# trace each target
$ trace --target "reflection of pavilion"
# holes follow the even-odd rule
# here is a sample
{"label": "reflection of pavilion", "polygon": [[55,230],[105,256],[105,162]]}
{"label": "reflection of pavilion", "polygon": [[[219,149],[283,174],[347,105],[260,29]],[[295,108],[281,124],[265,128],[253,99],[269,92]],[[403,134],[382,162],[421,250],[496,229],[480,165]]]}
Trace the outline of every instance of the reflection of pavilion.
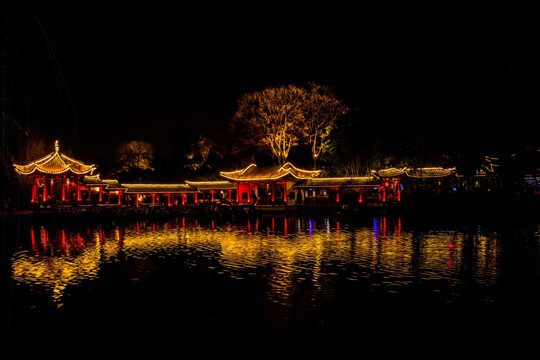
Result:
{"label": "reflection of pavilion", "polygon": [[16,171],[20,174],[29,176],[33,181],[31,203],[47,202],[59,199],[63,202],[72,201],[72,200],[81,201],[82,197],[81,191],[85,186],[82,179],[86,175],[91,175],[96,168],[95,165],[87,165],[60,152],[58,141],[55,142],[55,151],[42,158],[25,165],[14,165]]}
{"label": "reflection of pavilion", "polygon": [[[270,297],[285,300],[292,294],[290,285],[303,278],[317,287],[335,284],[332,268],[356,281],[362,272],[354,274],[349,266],[371,267],[384,270],[391,280],[395,275],[407,282],[415,279],[420,270],[421,276],[439,280],[461,275],[453,270],[460,269],[471,237],[460,231],[437,230],[419,234],[404,230],[400,217],[373,217],[371,225],[347,227],[342,232],[339,221],[334,222],[328,218],[299,217],[271,216],[233,225],[229,222],[202,224],[182,218],[166,222],[123,222],[112,227],[97,225],[88,227],[82,232],[76,227],[29,228],[29,251],[19,251],[12,255],[12,278],[18,284],[26,284],[35,289],[44,289],[51,294],[56,304],[61,307],[68,287],[80,285],[82,281],[95,279],[102,275],[100,269],[105,262],[123,263],[121,272],[135,265],[137,274],[156,269],[140,268],[143,263],[152,264],[152,256],[162,257],[169,253],[173,260],[179,255],[190,260],[185,262],[186,267],[204,265],[204,271],[219,271],[220,275],[229,274],[235,278],[260,271],[258,278],[267,282],[271,289]],[[494,275],[498,270],[498,238],[475,233],[474,241],[482,250],[477,255],[479,264],[473,271],[484,281],[497,281]],[[219,267],[207,267],[209,258],[212,264],[219,263]],[[286,235],[294,235],[294,241],[288,241]]]}

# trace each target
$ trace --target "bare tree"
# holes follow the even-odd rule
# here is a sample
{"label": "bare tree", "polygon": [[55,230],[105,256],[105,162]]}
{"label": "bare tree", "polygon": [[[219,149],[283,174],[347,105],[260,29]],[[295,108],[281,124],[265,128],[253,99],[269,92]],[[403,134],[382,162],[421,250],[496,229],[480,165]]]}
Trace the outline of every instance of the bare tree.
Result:
{"label": "bare tree", "polygon": [[39,128],[32,128],[29,132],[25,138],[21,139],[20,144],[19,156],[18,163],[22,164],[26,164],[39,159],[51,153],[54,149],[52,142],[48,142],[44,135],[42,135]]}
{"label": "bare tree", "polygon": [[328,145],[328,137],[332,128],[340,117],[347,113],[348,109],[341,100],[336,97],[330,87],[318,85],[310,82],[307,96],[303,110],[304,112],[302,132],[303,136],[308,139],[313,160],[313,167],[316,168],[316,161],[326,149]]}
{"label": "bare tree", "polygon": [[203,135],[199,135],[194,141],[190,143],[189,150],[186,154],[187,159],[189,163],[185,166],[192,170],[198,170],[203,167],[203,166],[208,159],[212,149],[212,145],[210,141],[205,137]]}
{"label": "bare tree", "polygon": [[244,94],[238,101],[238,109],[233,118],[234,127],[246,127],[251,130],[252,137],[259,145],[269,149],[279,164],[285,163],[289,155],[291,148],[297,144],[299,129],[302,124],[304,115],[302,109],[307,94],[305,89],[292,85],[277,87],[270,87],[258,92]]}
{"label": "bare tree", "polygon": [[133,140],[122,143],[117,150],[117,159],[122,165],[122,170],[130,171],[135,169],[146,170],[153,170],[152,165],[153,159],[154,161],[155,151],[154,146],[148,142],[137,140]]}

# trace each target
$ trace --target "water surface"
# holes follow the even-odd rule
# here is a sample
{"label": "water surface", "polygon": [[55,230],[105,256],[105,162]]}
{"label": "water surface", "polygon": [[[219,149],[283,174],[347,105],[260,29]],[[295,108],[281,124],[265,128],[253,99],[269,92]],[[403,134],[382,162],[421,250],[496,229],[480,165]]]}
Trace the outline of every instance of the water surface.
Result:
{"label": "water surface", "polygon": [[519,351],[536,330],[526,329],[526,325],[538,320],[540,257],[540,227],[536,224],[429,223],[421,220],[396,217],[371,217],[352,222],[329,217],[301,217],[266,216],[237,222],[180,218],[165,221],[139,221],[96,224],[36,224],[20,227],[16,248],[10,256],[7,334],[13,347],[36,342],[47,353],[64,359],[109,352],[136,354],[142,349],[157,352],[192,348],[223,353],[237,349],[258,349],[258,356],[281,347],[306,352],[352,350],[362,352],[375,346],[385,351],[404,352],[427,350],[427,346],[449,346],[459,348],[473,344],[480,351]]}

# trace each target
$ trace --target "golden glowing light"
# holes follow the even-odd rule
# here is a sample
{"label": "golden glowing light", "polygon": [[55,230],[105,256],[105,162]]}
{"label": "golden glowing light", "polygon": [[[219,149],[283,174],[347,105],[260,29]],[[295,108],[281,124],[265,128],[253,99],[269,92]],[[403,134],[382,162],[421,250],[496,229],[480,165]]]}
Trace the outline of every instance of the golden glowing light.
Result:
{"label": "golden glowing light", "polygon": [[234,181],[270,181],[282,179],[289,175],[295,179],[304,179],[311,178],[320,174],[321,170],[307,170],[298,168],[288,162],[280,166],[258,168],[256,164],[250,164],[247,168],[229,172],[220,172],[221,176]]}
{"label": "golden glowing light", "polygon": [[30,175],[36,172],[39,172],[45,174],[60,174],[70,172],[79,175],[91,174],[96,169],[96,165],[87,165],[78,160],[76,160],[60,152],[58,140],[55,141],[55,151],[42,158],[25,165],[13,165],[18,173],[22,175]]}
{"label": "golden glowing light", "polygon": [[429,167],[417,168],[405,168],[407,167],[399,169],[397,168],[390,168],[378,170],[379,171],[372,170],[372,173],[377,176],[385,178],[396,177],[403,175],[413,178],[433,178],[446,177],[456,173],[456,168]]}
{"label": "golden glowing light", "polygon": [[[299,281],[323,293],[325,288],[339,273],[349,281],[358,281],[365,275],[361,269],[375,269],[385,275],[382,279],[389,287],[405,285],[414,279],[444,279],[459,276],[460,267],[466,261],[467,237],[464,233],[453,231],[435,231],[418,236],[411,232],[402,231],[401,219],[381,217],[374,218],[372,227],[352,228],[325,219],[322,223],[313,220],[282,217],[273,217],[263,222],[259,219],[248,221],[243,225],[200,226],[197,222],[187,224],[184,218],[162,224],[147,222],[136,222],[124,227],[119,226],[109,229],[95,228],[82,233],[66,230],[51,233],[45,228],[31,230],[31,248],[15,253],[12,259],[12,278],[17,283],[48,292],[58,307],[63,305],[65,292],[71,287],[98,278],[102,264],[116,262],[120,259],[145,259],[152,256],[167,257],[193,255],[189,263],[201,258],[212,259],[209,270],[239,280],[264,275],[272,289],[270,296],[278,303],[286,303],[293,297]],[[475,267],[475,278],[486,283],[496,281],[499,258],[497,239],[480,233],[475,238],[475,247],[478,252],[478,262]]]}

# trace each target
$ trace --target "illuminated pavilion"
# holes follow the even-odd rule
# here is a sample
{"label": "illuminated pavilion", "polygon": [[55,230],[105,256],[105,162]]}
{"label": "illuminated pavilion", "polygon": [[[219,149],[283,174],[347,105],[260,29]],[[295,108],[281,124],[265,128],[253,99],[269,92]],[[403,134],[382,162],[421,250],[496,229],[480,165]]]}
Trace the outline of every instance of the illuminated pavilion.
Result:
{"label": "illuminated pavilion", "polygon": [[[298,168],[290,163],[274,166],[260,166],[252,164],[243,169],[219,172],[225,180],[215,181],[189,181],[179,184],[125,184],[113,179],[102,179],[93,173],[96,169],[96,165],[88,165],[61,152],[58,141],[56,141],[54,151],[46,156],[25,165],[13,165],[18,174],[29,176],[32,180],[31,203],[48,204],[106,204],[122,206],[139,206],[154,205],[173,207],[203,203],[216,204],[228,203],[241,205],[254,204],[263,209],[278,208],[282,205],[294,206],[298,205],[322,207],[327,206],[333,207],[349,204],[375,205],[398,202],[415,194],[440,194],[457,191],[459,181],[463,182],[462,176],[457,174],[455,168],[432,167],[428,168],[390,168],[373,171],[371,176],[359,177],[319,178],[320,170],[307,170]],[[493,174],[493,165],[486,170]],[[488,176],[483,173],[477,176]]]}
{"label": "illuminated pavilion", "polygon": [[426,192],[425,190],[431,191],[433,188],[437,191],[446,191],[449,186],[449,179],[455,178],[456,172],[456,168],[429,167],[419,168],[391,168],[383,169],[376,171],[372,171],[373,175],[381,179],[381,202],[395,201],[398,202],[402,200],[402,192],[410,194],[416,191]]}
{"label": "illuminated pavilion", "polygon": [[26,165],[18,165],[14,164],[15,169],[19,174],[29,176],[32,180],[32,191],[31,202],[34,203],[60,202],[82,201],[82,196],[81,191],[85,185],[82,179],[87,175],[91,175],[96,168],[96,165],[87,165],[80,161],[72,158],[61,152],[58,141],[56,141],[54,151],[46,156],[30,163]]}
{"label": "illuminated pavilion", "polygon": [[241,204],[278,205],[295,205],[297,200],[294,196],[293,185],[302,180],[310,179],[319,175],[320,170],[308,170],[300,169],[288,162],[282,165],[272,166],[259,166],[252,164],[243,169],[227,172],[220,172],[220,175],[237,186],[236,187],[236,203]]}

